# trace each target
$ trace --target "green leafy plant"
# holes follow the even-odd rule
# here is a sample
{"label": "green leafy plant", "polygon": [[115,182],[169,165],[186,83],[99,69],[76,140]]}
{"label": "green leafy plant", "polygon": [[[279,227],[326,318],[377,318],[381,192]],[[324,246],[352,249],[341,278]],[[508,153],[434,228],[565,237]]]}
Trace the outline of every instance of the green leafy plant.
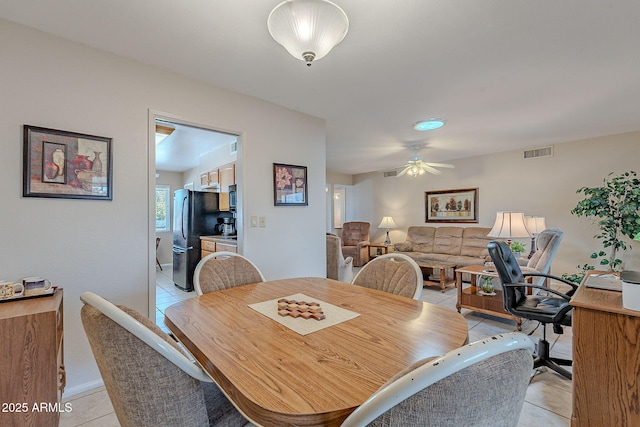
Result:
{"label": "green leafy plant", "polygon": [[595,259],[600,258],[599,264],[606,267],[610,271],[616,271],[621,265],[622,261],[616,257],[619,250],[631,249],[622,238],[627,237],[633,239],[636,234],[640,232],[640,181],[635,172],[631,171],[612,177],[613,173],[609,174],[601,187],[583,187],[577,190],[577,194],[583,193],[586,197],[578,203],[571,213],[577,216],[582,216],[593,219],[600,229],[600,233],[594,236],[597,239],[601,239],[604,250],[592,253],[590,258]]}
{"label": "green leafy plant", "polygon": [[587,264],[579,265],[577,267],[578,272],[573,274],[563,273],[561,277],[576,284],[580,284],[584,278],[588,270],[594,270],[595,268],[594,266]]}
{"label": "green leafy plant", "polygon": [[515,253],[521,253],[525,252],[526,249],[524,245],[520,242],[516,241],[512,241],[511,246],[511,251]]}

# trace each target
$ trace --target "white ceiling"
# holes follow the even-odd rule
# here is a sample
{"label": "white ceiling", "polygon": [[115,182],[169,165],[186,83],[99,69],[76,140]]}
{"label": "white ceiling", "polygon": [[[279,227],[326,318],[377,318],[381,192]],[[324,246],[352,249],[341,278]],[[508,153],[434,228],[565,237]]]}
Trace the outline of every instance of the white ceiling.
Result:
{"label": "white ceiling", "polygon": [[[486,153],[534,147],[590,137],[640,130],[640,54],[640,0],[404,0],[395,2],[376,0],[334,0],[350,17],[350,30],[343,42],[310,68],[290,55],[271,38],[265,25],[269,12],[281,0],[239,0],[213,1],[191,0],[0,0],[0,17],[246,94],[327,120],[327,168],[332,171],[353,174],[389,168],[403,164],[412,153],[406,148],[416,143],[422,144],[421,156],[427,161],[440,162]],[[412,123],[432,115],[448,119],[446,127],[426,134],[412,130]]]}
{"label": "white ceiling", "polygon": [[224,145],[228,146],[233,142],[237,141],[238,136],[174,123],[161,122],[160,124],[176,129],[171,134],[156,144],[156,170],[179,172],[185,172],[199,165],[199,157],[212,151]]}

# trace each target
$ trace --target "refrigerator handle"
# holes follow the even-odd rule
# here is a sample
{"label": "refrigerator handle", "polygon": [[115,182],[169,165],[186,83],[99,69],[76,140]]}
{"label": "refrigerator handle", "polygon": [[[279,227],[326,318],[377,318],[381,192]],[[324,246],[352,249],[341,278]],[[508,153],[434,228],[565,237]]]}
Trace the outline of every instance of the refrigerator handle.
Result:
{"label": "refrigerator handle", "polygon": [[[188,193],[187,196],[183,197],[182,204],[182,215],[181,232],[183,239],[187,239],[187,235],[185,233],[185,226],[184,228],[185,222],[185,206],[188,199]],[[188,214],[186,219],[188,220]]]}

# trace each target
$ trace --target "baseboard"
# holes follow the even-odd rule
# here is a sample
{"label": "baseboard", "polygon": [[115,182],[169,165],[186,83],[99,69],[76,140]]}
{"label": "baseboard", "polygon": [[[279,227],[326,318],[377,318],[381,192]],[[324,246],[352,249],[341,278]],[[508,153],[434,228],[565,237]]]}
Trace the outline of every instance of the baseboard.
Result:
{"label": "baseboard", "polygon": [[90,392],[97,388],[104,387],[104,384],[102,379],[82,384],[72,387],[66,387],[63,393],[63,400],[66,401],[76,398],[85,393]]}

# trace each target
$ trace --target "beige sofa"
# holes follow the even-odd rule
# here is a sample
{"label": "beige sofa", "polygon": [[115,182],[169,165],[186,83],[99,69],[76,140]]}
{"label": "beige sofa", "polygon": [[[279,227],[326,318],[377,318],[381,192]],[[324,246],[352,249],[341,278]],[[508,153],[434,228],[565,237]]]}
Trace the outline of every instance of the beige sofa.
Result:
{"label": "beige sofa", "polygon": [[[442,227],[420,226],[410,226],[408,230],[407,238],[405,242],[395,244],[395,252],[403,253],[418,261],[435,261],[455,263],[459,267],[474,265],[482,265],[486,262],[491,261],[487,248],[488,241],[495,240],[487,236],[491,229],[478,227],[464,227],[448,226]],[[469,281],[470,277],[463,275],[462,280]]]}

